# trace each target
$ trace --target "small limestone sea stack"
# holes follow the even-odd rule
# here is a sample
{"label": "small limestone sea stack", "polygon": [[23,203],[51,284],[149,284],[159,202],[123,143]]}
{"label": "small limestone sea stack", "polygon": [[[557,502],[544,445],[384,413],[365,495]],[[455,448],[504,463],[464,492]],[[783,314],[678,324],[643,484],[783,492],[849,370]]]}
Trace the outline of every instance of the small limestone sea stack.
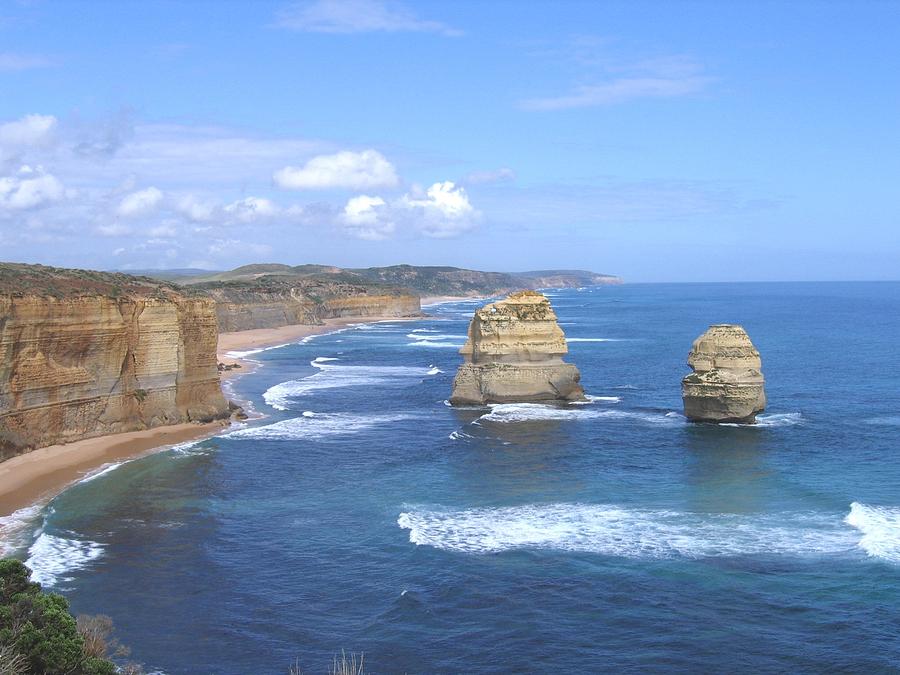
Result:
{"label": "small limestone sea stack", "polygon": [[465,361],[460,367],[454,380],[450,402],[454,405],[543,401],[565,401],[584,400],[584,392],[579,383],[580,373],[574,365],[563,362],[562,357],[568,352],[565,337],[546,296],[536,291],[518,291],[503,300],[488,305],[476,311],[468,330],[468,339],[460,351]]}
{"label": "small limestone sea stack", "polygon": [[765,410],[766,400],[760,356],[743,327],[730,324],[715,324],[695,340],[688,356],[688,364],[694,372],[683,378],[682,391],[685,415],[689,420],[697,422],[723,422],[753,424],[757,414]]}

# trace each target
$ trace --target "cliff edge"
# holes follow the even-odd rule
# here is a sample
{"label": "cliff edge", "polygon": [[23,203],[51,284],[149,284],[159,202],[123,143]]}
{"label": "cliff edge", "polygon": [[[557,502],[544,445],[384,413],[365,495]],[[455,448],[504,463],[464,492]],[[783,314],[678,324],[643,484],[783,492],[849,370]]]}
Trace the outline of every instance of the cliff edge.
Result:
{"label": "cliff edge", "polygon": [[561,360],[568,350],[563,332],[547,297],[536,291],[518,291],[503,300],[487,305],[476,311],[468,330],[468,339],[460,351],[464,358],[454,380],[450,402],[454,405],[557,400],[584,400],[578,368]]}
{"label": "cliff edge", "polygon": [[91,437],[187,422],[204,422],[229,416],[228,404],[221,393],[216,356],[217,334],[215,304],[210,298],[188,296],[169,284],[127,275],[53,268],[36,265],[0,264],[0,460],[31,449]]}

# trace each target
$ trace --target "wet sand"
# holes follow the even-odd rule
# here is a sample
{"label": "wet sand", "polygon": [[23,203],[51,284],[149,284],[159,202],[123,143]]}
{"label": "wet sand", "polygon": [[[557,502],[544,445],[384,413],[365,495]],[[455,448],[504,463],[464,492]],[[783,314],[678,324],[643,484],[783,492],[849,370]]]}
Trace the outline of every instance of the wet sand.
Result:
{"label": "wet sand", "polygon": [[227,420],[205,424],[183,424],[80,440],[72,443],[44,447],[10,459],[0,463],[0,515],[9,515],[17,510],[51,498],[87,474],[105,465],[137,457],[156,449],[212,435],[227,426]]}

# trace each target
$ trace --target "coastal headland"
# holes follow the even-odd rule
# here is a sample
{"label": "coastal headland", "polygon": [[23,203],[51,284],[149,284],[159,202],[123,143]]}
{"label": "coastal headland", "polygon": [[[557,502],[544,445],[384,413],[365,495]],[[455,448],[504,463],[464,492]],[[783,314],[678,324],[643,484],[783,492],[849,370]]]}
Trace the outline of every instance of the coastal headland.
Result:
{"label": "coastal headland", "polygon": [[438,267],[400,266],[354,270],[321,266],[250,265],[228,272],[174,279],[163,273],[153,277],[0,262],[0,347],[3,357],[0,373],[0,447],[0,516],[48,499],[69,485],[102,467],[216,433],[228,425],[229,409],[219,381],[252,371],[256,364],[245,352],[291,344],[310,336],[346,329],[353,323],[416,319],[422,315],[422,307],[449,301],[490,297],[514,288],[542,284],[559,287],[621,282],[614,276],[574,271],[549,271],[516,275]]}

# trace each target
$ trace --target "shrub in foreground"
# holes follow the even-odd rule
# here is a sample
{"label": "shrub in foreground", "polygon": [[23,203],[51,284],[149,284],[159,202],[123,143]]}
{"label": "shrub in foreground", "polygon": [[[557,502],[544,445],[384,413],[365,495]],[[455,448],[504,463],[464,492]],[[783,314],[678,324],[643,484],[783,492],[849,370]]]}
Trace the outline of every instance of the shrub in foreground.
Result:
{"label": "shrub in foreground", "polygon": [[0,562],[0,675],[114,675],[118,672],[115,663],[109,657],[111,648],[116,656],[124,655],[116,641],[111,638],[112,624],[108,617],[79,617],[78,622],[69,611],[68,601],[60,595],[42,591],[40,584],[30,581],[31,572],[21,561],[3,558]]}

